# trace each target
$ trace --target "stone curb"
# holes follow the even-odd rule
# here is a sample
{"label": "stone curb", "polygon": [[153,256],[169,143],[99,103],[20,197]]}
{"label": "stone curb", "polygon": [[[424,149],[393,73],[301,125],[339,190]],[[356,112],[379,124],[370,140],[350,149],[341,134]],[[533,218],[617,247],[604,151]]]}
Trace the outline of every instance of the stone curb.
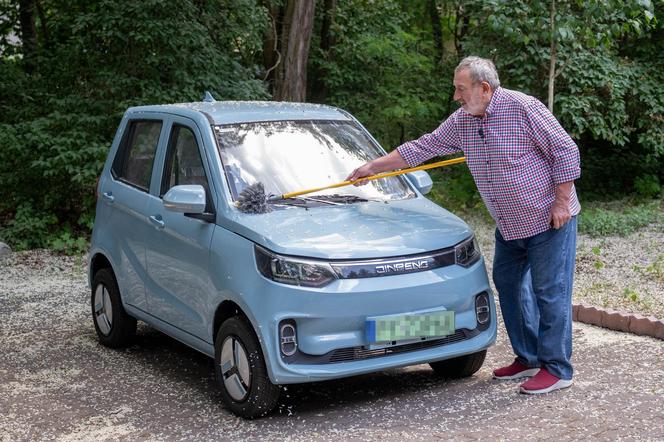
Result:
{"label": "stone curb", "polygon": [[628,313],[582,304],[573,304],[573,320],[579,322],[602,327],[612,330],[632,333],[637,335],[653,337],[664,340],[664,320],[658,319],[654,317],[647,317],[637,314]]}

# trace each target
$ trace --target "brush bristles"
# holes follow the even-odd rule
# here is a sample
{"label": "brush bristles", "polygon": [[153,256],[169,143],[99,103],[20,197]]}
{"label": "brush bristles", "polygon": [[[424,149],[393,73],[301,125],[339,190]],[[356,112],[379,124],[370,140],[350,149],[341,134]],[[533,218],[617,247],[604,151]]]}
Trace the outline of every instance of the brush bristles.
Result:
{"label": "brush bristles", "polygon": [[271,207],[268,205],[264,187],[260,181],[245,188],[238,197],[237,206],[241,212],[247,213],[258,214],[267,213],[272,211]]}

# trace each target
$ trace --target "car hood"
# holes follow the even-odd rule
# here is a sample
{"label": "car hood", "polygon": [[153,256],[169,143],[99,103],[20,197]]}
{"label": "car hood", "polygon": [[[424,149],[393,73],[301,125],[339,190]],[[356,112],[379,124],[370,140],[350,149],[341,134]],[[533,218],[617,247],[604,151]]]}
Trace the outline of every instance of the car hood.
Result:
{"label": "car hood", "polygon": [[472,234],[468,225],[456,216],[425,198],[420,197],[401,201],[356,203],[339,206],[325,206],[306,209],[295,207],[263,214],[247,214],[236,212],[225,227],[277,253],[298,256],[329,259],[359,259],[409,255],[453,246]]}

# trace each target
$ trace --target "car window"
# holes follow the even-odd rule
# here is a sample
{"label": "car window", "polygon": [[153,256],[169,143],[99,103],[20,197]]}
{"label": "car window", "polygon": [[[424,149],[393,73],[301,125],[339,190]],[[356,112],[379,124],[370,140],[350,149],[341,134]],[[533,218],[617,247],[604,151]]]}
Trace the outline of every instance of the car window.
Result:
{"label": "car window", "polygon": [[210,194],[208,182],[196,138],[192,130],[184,126],[174,125],[171,131],[168,149],[160,193],[162,197],[170,188],[177,185],[196,184],[203,186],[206,192],[207,205],[206,212],[210,212]]}
{"label": "car window", "polygon": [[113,165],[114,178],[120,179],[141,189],[147,192],[149,188],[153,165],[162,125],[162,121],[136,121],[131,123],[128,127],[124,141],[119,150]]}

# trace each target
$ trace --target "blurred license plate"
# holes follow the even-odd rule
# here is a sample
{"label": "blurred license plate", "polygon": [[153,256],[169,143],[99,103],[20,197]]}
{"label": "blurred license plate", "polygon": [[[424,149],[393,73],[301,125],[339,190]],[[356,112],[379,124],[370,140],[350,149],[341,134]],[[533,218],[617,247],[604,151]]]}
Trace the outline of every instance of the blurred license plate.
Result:
{"label": "blurred license plate", "polygon": [[455,333],[455,316],[453,311],[439,311],[420,314],[412,314],[374,317],[367,317],[365,324],[365,328],[368,342],[374,343],[379,342],[410,340],[425,337],[439,337],[449,335]]}

